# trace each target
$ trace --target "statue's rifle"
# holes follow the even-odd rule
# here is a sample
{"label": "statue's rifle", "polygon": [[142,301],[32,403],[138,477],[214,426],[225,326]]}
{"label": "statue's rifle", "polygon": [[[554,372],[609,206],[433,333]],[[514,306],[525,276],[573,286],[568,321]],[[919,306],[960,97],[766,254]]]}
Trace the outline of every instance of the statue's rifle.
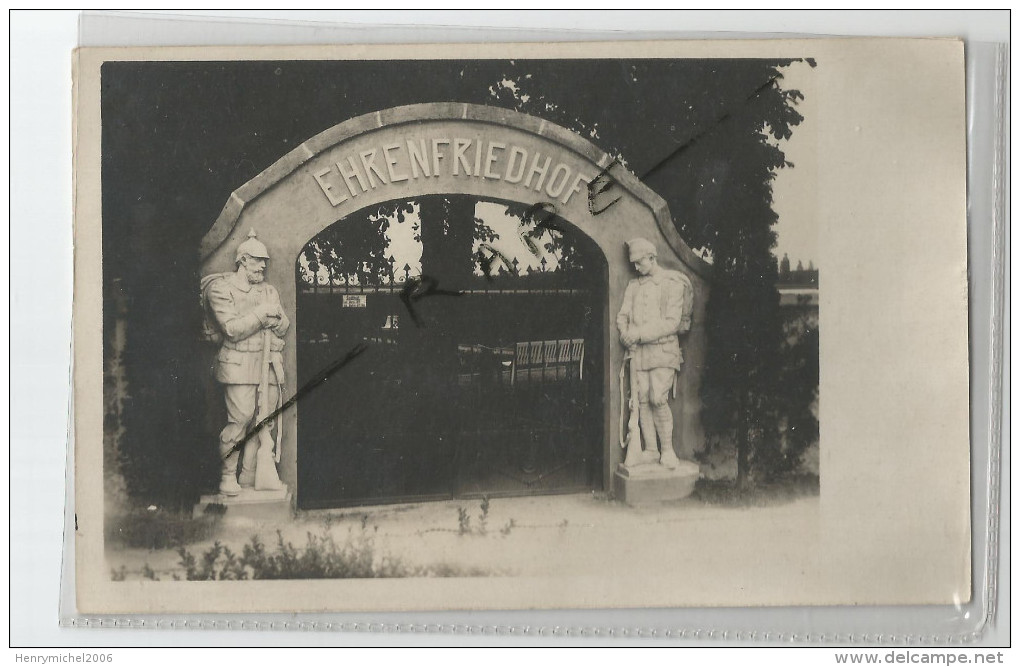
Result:
{"label": "statue's rifle", "polygon": [[274,489],[281,486],[276,468],[276,464],[279,459],[279,451],[274,457],[274,444],[271,429],[276,419],[265,421],[275,408],[270,405],[269,397],[270,391],[270,378],[272,358],[271,345],[272,333],[265,328],[262,332],[263,343],[260,384],[258,390],[258,405],[256,423],[261,424],[258,435],[259,447],[257,451],[255,483],[255,489]]}
{"label": "statue's rifle", "polygon": [[[623,390],[623,374],[629,370],[629,397],[626,404],[629,408],[629,415],[626,438],[621,437],[621,446],[626,448],[625,466],[630,467],[642,463],[642,455],[640,429],[640,416],[638,396],[638,385],[636,372],[634,366],[635,358],[632,350],[624,360],[624,364],[621,368],[621,394]],[[621,412],[623,412],[624,403],[621,399]]]}

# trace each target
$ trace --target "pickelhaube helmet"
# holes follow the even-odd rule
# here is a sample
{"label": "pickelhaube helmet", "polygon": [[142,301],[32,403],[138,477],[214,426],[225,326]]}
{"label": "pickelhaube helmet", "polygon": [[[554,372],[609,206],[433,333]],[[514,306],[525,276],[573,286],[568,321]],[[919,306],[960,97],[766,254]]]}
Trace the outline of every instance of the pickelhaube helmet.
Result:
{"label": "pickelhaube helmet", "polygon": [[268,250],[264,244],[258,240],[256,231],[252,228],[248,235],[248,238],[238,246],[235,258],[235,262],[239,262],[244,255],[248,255],[257,258],[269,259],[270,257]]}
{"label": "pickelhaube helmet", "polygon": [[631,240],[626,243],[629,251],[629,261],[635,262],[647,256],[657,257],[657,250],[654,244],[647,240],[639,237]]}

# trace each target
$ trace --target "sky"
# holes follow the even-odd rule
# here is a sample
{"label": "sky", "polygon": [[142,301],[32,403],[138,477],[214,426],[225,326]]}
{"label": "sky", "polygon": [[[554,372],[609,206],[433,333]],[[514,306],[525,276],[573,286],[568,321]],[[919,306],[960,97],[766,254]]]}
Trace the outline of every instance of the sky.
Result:
{"label": "sky", "polygon": [[794,168],[779,169],[774,182],[774,209],[779,218],[776,228],[778,240],[774,253],[780,260],[786,252],[794,268],[800,260],[806,268],[811,260],[818,268],[818,229],[816,191],[817,159],[818,107],[817,100],[813,94],[815,75],[825,64],[820,62],[814,70],[806,62],[794,62],[784,72],[784,87],[800,90],[806,98],[796,107],[804,118],[802,123],[793,129],[792,137],[781,144],[788,161],[794,164]]}

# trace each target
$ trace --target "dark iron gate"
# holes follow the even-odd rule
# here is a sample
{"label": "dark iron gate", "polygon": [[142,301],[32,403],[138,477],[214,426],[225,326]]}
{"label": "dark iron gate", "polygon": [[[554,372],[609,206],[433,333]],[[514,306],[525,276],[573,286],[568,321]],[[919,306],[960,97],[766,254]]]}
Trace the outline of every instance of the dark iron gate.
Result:
{"label": "dark iron gate", "polygon": [[[427,234],[426,227],[441,224],[428,216],[430,202],[410,203],[421,227],[422,266],[400,265],[393,256],[357,246],[349,238],[372,238],[356,225],[387,227],[377,216],[343,220],[322,233],[335,236],[315,249],[316,255],[360,269],[354,274],[321,261],[298,266],[297,330],[298,384],[361,344],[366,351],[301,400],[298,415],[298,503],[303,509],[463,496],[559,493],[602,488],[605,297],[605,260],[595,243],[561,221],[524,272],[505,252],[494,269],[475,229],[471,250],[472,272],[451,268],[467,244],[452,234]],[[445,197],[446,231],[457,223],[448,213],[459,208],[475,212],[475,199]],[[393,248],[393,238],[374,247]],[[507,204],[506,216],[518,210]]]}

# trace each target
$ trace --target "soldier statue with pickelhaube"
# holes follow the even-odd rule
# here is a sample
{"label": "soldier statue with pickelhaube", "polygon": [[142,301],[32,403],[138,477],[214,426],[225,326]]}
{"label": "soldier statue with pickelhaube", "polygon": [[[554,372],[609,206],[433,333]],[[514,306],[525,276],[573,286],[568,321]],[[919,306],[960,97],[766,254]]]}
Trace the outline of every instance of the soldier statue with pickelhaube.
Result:
{"label": "soldier statue with pickelhaube", "polygon": [[227,423],[219,435],[219,452],[222,462],[219,492],[225,496],[237,496],[247,489],[262,491],[277,491],[287,489],[278,474],[277,465],[280,459],[281,433],[279,411],[284,380],[282,350],[290,322],[282,308],[278,291],[264,280],[270,256],[268,250],[253,229],[236,250],[234,271],[204,276],[201,281],[201,292],[205,313],[204,335],[220,345],[215,364],[215,378],[223,387],[227,412]]}

